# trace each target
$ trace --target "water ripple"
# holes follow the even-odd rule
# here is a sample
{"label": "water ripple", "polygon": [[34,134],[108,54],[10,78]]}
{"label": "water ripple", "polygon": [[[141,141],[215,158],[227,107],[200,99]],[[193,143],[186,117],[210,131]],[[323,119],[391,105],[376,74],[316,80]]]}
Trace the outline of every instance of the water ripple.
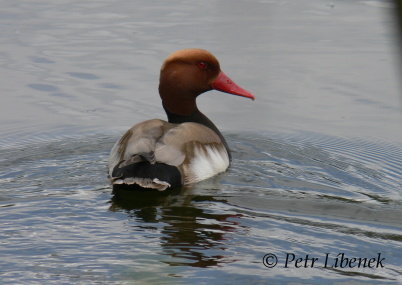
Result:
{"label": "water ripple", "polygon": [[[185,280],[202,277],[207,269],[220,276],[236,273],[236,280],[253,276],[271,276],[260,264],[261,255],[268,250],[280,254],[291,250],[299,254],[322,256],[324,252],[336,253],[344,252],[350,255],[369,255],[379,251],[387,257],[387,267],[380,271],[354,270],[329,270],[327,277],[336,281],[340,275],[351,274],[369,280],[396,280],[400,274],[399,266],[400,254],[396,253],[402,240],[400,225],[401,203],[400,190],[397,186],[400,170],[395,162],[400,158],[401,148],[396,144],[321,136],[268,134],[263,137],[253,134],[227,134],[233,153],[232,165],[226,173],[192,186],[168,192],[116,192],[111,195],[111,188],[107,179],[106,165],[110,149],[122,132],[107,132],[71,136],[60,134],[31,136],[15,145],[7,144],[0,146],[0,208],[2,212],[3,229],[1,236],[0,252],[7,262],[0,262],[2,279],[7,281],[16,278],[30,284],[35,278],[32,273],[39,271],[50,284],[72,279],[77,269],[80,282],[93,278],[99,283],[112,284],[118,279],[132,279],[132,269],[145,274],[141,279],[153,282],[166,278],[166,272],[173,272]],[[290,281],[293,277],[289,270],[278,269],[275,274]],[[310,279],[321,275],[321,270],[313,269],[304,272]],[[152,268],[153,277],[147,274]]]}

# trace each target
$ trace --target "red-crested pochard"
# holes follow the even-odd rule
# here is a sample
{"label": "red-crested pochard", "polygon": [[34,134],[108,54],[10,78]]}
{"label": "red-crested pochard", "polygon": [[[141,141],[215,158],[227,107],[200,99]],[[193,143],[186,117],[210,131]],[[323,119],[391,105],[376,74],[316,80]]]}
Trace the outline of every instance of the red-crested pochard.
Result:
{"label": "red-crested pochard", "polygon": [[218,61],[210,52],[200,49],[186,49],[177,51],[168,56],[161,67],[159,89],[163,107],[167,115],[168,122],[158,119],[153,119],[136,124],[124,134],[122,138],[115,144],[111,152],[109,162],[109,174],[112,184],[121,184],[134,185],[135,187],[155,189],[159,191],[197,182],[208,178],[225,171],[228,167],[231,156],[229,148],[225,139],[216,126],[202,113],[198,109],[196,103],[197,96],[213,89],[232,94],[254,99],[254,95],[238,86],[222,72]]}

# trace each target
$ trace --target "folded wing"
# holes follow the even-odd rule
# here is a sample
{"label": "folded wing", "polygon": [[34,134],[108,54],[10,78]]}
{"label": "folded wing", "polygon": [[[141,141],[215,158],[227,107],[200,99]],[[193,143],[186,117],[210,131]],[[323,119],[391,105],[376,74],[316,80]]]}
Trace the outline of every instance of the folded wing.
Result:
{"label": "folded wing", "polygon": [[[120,163],[119,167],[123,167],[142,162],[147,161],[151,164],[168,164],[166,165],[177,167],[181,174],[182,178],[182,184],[193,183],[214,175],[217,173],[225,171],[229,164],[229,158],[226,150],[217,134],[209,128],[200,124],[190,122],[179,124],[174,124],[161,120],[155,119],[140,123],[134,126],[129,130],[125,134],[115,145],[112,150],[109,161],[109,174],[112,180],[115,179],[112,175],[114,167]],[[133,173],[134,178],[137,174]]]}

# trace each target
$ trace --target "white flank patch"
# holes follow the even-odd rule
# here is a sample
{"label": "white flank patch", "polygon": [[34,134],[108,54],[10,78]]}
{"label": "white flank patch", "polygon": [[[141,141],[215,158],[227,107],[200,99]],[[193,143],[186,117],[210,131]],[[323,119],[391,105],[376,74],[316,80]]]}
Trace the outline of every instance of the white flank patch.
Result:
{"label": "white flank patch", "polygon": [[195,155],[189,164],[189,168],[190,172],[188,181],[185,183],[194,183],[211,177],[219,173],[224,172],[228,168],[229,164],[229,158],[227,152],[225,148],[218,149],[212,146],[206,146],[206,151],[200,151],[197,147],[195,150]]}

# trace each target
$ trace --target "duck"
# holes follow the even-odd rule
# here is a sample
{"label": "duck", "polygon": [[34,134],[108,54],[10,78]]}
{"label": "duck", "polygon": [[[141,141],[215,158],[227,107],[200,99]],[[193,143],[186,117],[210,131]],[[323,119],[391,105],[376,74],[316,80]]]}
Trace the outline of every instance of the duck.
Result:
{"label": "duck", "polygon": [[255,100],[255,96],[235,83],[221,71],[220,64],[216,57],[211,53],[202,49],[185,49],[173,52],[164,61],[160,71],[159,92],[163,108],[167,116],[167,121],[160,119],[150,119],[134,125],[116,142],[111,151],[108,163],[109,178],[113,186],[124,185],[143,190],[155,190],[162,191],[196,183],[214,176],[227,170],[231,160],[231,153],[225,138],[212,121],[197,108],[196,100],[199,95],[211,90],[215,90]]}

